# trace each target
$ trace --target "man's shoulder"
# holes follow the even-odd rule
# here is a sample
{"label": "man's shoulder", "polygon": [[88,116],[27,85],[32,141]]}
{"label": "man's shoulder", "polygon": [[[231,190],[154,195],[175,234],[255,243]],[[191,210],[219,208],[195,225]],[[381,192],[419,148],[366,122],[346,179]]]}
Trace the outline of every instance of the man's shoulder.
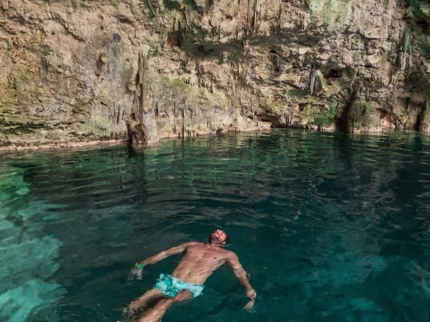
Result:
{"label": "man's shoulder", "polygon": [[204,244],[198,242],[192,241],[187,243],[187,247],[198,246],[203,246]]}
{"label": "man's shoulder", "polygon": [[239,257],[232,251],[231,251],[224,249],[221,248],[219,251],[221,252],[226,259],[236,259]]}

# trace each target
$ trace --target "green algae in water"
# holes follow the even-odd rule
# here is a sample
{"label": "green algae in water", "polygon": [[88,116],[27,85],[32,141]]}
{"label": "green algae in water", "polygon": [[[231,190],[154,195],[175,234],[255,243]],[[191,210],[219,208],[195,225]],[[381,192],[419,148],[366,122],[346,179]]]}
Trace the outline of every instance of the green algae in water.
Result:
{"label": "green algae in water", "polygon": [[[9,279],[10,296],[39,304],[43,309],[21,307],[21,316],[28,315],[28,321],[122,321],[121,309],[153,285],[159,273],[170,273],[179,258],[174,256],[146,269],[143,281],[127,281],[128,274],[134,263],[167,248],[190,239],[204,241],[212,230],[221,227],[233,237],[229,249],[237,253],[258,294],[255,311],[249,314],[242,309],[247,301],[243,290],[229,269],[224,266],[208,280],[203,297],[170,308],[163,322],[200,321],[417,321],[430,314],[428,306],[429,262],[429,229],[430,147],[428,138],[415,133],[392,133],[380,136],[364,136],[333,133],[278,130],[260,134],[217,135],[182,141],[174,140],[133,151],[124,146],[90,150],[21,153],[2,155],[2,187],[8,187],[2,195],[2,205],[7,209],[2,221],[12,233],[0,237],[1,245],[8,245],[13,251],[9,253],[7,275],[1,275],[2,281]],[[22,217],[20,226],[3,219],[18,214]],[[11,321],[13,305],[0,312]],[[11,267],[21,269],[15,275]]]}

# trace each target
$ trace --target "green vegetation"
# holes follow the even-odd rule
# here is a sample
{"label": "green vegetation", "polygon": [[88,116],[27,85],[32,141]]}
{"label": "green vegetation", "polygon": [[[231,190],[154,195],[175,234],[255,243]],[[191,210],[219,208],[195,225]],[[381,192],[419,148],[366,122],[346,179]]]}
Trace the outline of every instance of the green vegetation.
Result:
{"label": "green vegetation", "polygon": [[[430,31],[427,26],[430,24],[430,5],[427,1],[417,0],[409,0],[409,4],[411,12],[417,19],[415,19],[416,24],[412,23],[412,30],[408,32],[412,34],[413,44],[425,52],[430,54]],[[411,37],[405,33],[405,37],[403,46],[402,50],[404,53],[409,45],[410,39]]]}
{"label": "green vegetation", "polygon": [[281,111],[282,106],[284,105],[282,100],[279,99],[269,103],[268,106],[272,111],[276,113],[280,113]]}
{"label": "green vegetation", "polygon": [[23,124],[12,126],[14,125],[8,124],[4,124],[9,126],[3,128],[2,130],[4,134],[10,134],[17,135],[33,133],[36,131],[34,130],[43,129],[50,130],[49,126],[48,128],[46,124],[46,123],[42,122],[42,123],[27,124]]}
{"label": "green vegetation", "polygon": [[81,6],[81,0],[71,0],[71,4],[75,9],[79,9]]}
{"label": "green vegetation", "polygon": [[195,0],[184,0],[184,4],[189,6],[190,7],[194,10],[200,12],[202,12],[201,8],[196,4]]}
{"label": "green vegetation", "polygon": [[314,121],[316,125],[323,127],[328,127],[332,124],[333,120],[336,115],[337,111],[336,106],[335,104],[330,104],[330,109],[328,112],[327,110],[321,111],[315,116]]}
{"label": "green vegetation", "polygon": [[156,17],[154,16],[156,16],[154,11],[149,1],[151,0],[142,0],[142,1],[147,8],[148,8],[149,12],[149,18],[152,19]]}
{"label": "green vegetation", "polygon": [[222,101],[221,98],[215,93],[213,92],[208,94],[212,97],[213,100],[218,101]]}
{"label": "green vegetation", "polygon": [[334,29],[342,25],[349,9],[349,1],[337,0],[305,0],[306,5],[307,5],[311,12],[311,15],[321,17],[328,29]]}
{"label": "green vegetation", "polygon": [[324,7],[324,1],[318,0],[306,0],[306,3],[310,10],[314,13],[320,12]]}
{"label": "green vegetation", "polygon": [[374,111],[370,103],[366,102],[364,105],[365,107],[365,111],[366,113],[370,113]]}
{"label": "green vegetation", "polygon": [[181,80],[182,79],[177,78],[172,80],[172,85],[173,85],[178,88],[184,90],[188,90],[192,87]]}
{"label": "green vegetation", "polygon": [[306,96],[310,94],[310,92],[309,90],[294,89],[286,91],[284,95],[287,97],[292,97],[296,98],[300,100],[304,98]]}
{"label": "green vegetation", "polygon": [[381,124],[381,120],[380,115],[379,113],[375,113],[375,109],[372,107],[370,103],[366,102],[365,104],[364,102],[364,111],[363,122],[362,122],[365,126],[375,128],[379,127]]}
{"label": "green vegetation", "polygon": [[161,79],[164,84],[169,84],[170,82],[170,81],[169,77],[168,77],[164,75],[163,76],[162,74]]}
{"label": "green vegetation", "polygon": [[172,0],[163,0],[164,7],[168,10],[171,11],[173,10],[180,11],[181,7],[180,3],[176,1]]}
{"label": "green vegetation", "polygon": [[356,102],[353,102],[349,111],[348,119],[349,123],[349,129],[351,130],[353,129],[358,130],[361,128],[361,124],[363,113],[363,106],[362,102],[358,101],[354,101]]}
{"label": "green vegetation", "polygon": [[409,0],[409,4],[411,8],[413,14],[418,17],[430,17],[430,5],[425,3],[427,2],[426,1],[418,0]]}
{"label": "green vegetation", "polygon": [[44,39],[43,34],[37,31],[35,32],[31,35],[31,36],[29,40],[30,43],[41,43]]}
{"label": "green vegetation", "polygon": [[359,130],[363,124],[363,126],[371,126],[376,127],[380,125],[380,118],[378,113],[374,113],[375,111],[371,104],[367,102],[361,101],[354,101],[352,104],[348,114],[349,129],[353,130]]}
{"label": "green vegetation", "polygon": [[112,126],[108,115],[102,115],[102,113],[97,113],[99,114],[91,116],[90,121],[86,123],[81,125],[79,130],[80,132],[89,133],[102,137],[106,137],[110,135],[112,131],[111,126]]}
{"label": "green vegetation", "polygon": [[204,87],[199,87],[198,92],[198,98],[203,100],[207,100],[206,91]]}
{"label": "green vegetation", "polygon": [[426,52],[430,52],[430,35],[424,34],[419,28],[415,28],[412,30],[413,36],[413,43],[415,46],[415,48],[419,48]]}

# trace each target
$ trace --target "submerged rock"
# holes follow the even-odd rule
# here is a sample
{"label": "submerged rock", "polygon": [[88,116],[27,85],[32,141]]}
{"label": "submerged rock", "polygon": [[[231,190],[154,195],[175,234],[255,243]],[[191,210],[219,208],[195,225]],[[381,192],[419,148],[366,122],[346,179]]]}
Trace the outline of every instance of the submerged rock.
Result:
{"label": "submerged rock", "polygon": [[[53,282],[47,282],[53,273],[57,271],[59,267],[57,260],[62,242],[52,236],[43,236],[42,227],[34,224],[31,219],[39,214],[48,205],[42,205],[32,201],[28,197],[30,185],[23,180],[22,170],[2,164],[0,171],[0,209],[5,210],[0,215],[0,320],[7,322],[27,321],[29,317],[56,304],[65,291],[63,287]],[[18,202],[20,211],[13,211]],[[43,318],[43,313],[40,317],[45,321],[50,320]]]}
{"label": "submerged rock", "polygon": [[34,279],[25,282],[15,288],[6,291],[0,294],[0,317],[2,321],[9,322],[28,321],[29,316],[37,314],[37,312],[50,307],[56,304],[61,296],[65,291],[60,285],[43,282],[42,280]]}

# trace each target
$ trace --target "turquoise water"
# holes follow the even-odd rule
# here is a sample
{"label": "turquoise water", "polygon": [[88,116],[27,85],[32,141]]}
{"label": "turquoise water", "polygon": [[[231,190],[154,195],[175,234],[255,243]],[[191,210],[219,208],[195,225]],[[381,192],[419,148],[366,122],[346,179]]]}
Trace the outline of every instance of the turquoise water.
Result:
{"label": "turquoise water", "polygon": [[171,307],[162,322],[203,321],[357,321],[361,322],[430,321],[430,138],[414,133],[393,133],[381,136],[363,136],[291,130],[277,130],[260,134],[252,133],[236,135],[222,134],[185,141],[175,140],[134,151],[123,146],[78,150],[8,153],[0,154],[0,320],[5,322],[26,321],[122,321],[121,309],[149,288],[161,272],[170,273],[180,257],[172,257],[146,269],[142,280],[126,280],[134,263],[164,249],[189,240],[206,241],[209,232],[221,227],[232,236],[229,249],[237,253],[244,267],[251,275],[251,283],[258,293],[255,309],[250,314],[242,309],[247,300],[241,287],[228,267],[223,267],[208,280],[203,297]]}

